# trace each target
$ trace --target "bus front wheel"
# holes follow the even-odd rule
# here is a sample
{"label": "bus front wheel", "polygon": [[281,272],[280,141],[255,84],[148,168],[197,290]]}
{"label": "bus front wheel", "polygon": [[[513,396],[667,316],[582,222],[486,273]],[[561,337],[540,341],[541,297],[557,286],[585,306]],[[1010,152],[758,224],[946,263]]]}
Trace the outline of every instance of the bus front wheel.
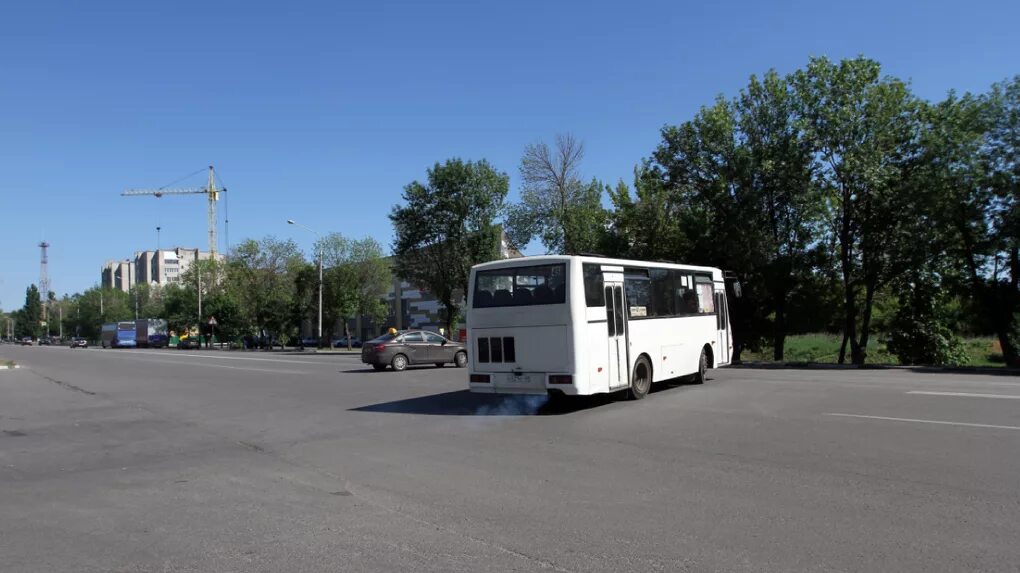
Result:
{"label": "bus front wheel", "polygon": [[641,355],[635,363],[632,376],[632,381],[628,393],[628,397],[633,400],[639,400],[645,397],[651,389],[652,379],[652,374],[651,365],[647,357]]}

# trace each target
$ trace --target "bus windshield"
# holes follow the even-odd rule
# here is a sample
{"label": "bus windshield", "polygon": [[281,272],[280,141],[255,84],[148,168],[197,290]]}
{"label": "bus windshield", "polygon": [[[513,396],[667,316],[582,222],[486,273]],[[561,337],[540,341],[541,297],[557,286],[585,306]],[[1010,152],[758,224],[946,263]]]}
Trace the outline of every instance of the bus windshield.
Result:
{"label": "bus windshield", "polygon": [[566,266],[562,263],[545,265],[512,267],[478,271],[475,278],[473,308],[479,308],[560,304],[565,302],[565,284]]}

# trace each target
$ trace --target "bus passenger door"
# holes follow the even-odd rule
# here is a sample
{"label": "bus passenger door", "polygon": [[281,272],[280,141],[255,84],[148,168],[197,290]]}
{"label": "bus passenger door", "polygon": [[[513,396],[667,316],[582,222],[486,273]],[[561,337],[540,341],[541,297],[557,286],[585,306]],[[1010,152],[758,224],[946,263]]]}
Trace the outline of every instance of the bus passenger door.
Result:
{"label": "bus passenger door", "polygon": [[623,291],[622,273],[616,281],[611,280],[613,274],[605,273],[604,278],[605,302],[606,306],[608,337],[608,373],[610,391],[629,386],[629,364],[626,327],[625,302]]}
{"label": "bus passenger door", "polygon": [[727,297],[725,291],[715,291],[715,300],[717,323],[717,342],[716,358],[715,362],[717,366],[728,365],[732,359],[732,340],[727,302]]}

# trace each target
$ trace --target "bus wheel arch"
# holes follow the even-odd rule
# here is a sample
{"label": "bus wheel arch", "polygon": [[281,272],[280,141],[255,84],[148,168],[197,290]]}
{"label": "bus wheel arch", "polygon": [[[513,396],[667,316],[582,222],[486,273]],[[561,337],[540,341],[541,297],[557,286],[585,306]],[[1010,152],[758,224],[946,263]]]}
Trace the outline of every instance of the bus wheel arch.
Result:
{"label": "bus wheel arch", "polygon": [[639,400],[643,398],[650,392],[653,378],[652,362],[647,354],[643,353],[636,358],[632,371],[630,387],[627,393],[630,400]]}

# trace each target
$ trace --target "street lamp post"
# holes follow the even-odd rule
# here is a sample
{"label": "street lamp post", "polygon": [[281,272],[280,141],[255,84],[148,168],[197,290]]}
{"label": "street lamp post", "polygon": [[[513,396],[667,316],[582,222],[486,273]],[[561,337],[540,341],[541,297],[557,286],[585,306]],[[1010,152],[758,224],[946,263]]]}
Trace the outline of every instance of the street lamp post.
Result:
{"label": "street lamp post", "polygon": [[323,332],[322,327],[322,303],[323,281],[323,262],[321,236],[318,232],[302,224],[298,223],[291,219],[287,219],[287,224],[296,225],[305,229],[313,233],[317,238],[319,243],[318,247],[319,271],[318,300],[318,343],[321,348],[322,345]]}

